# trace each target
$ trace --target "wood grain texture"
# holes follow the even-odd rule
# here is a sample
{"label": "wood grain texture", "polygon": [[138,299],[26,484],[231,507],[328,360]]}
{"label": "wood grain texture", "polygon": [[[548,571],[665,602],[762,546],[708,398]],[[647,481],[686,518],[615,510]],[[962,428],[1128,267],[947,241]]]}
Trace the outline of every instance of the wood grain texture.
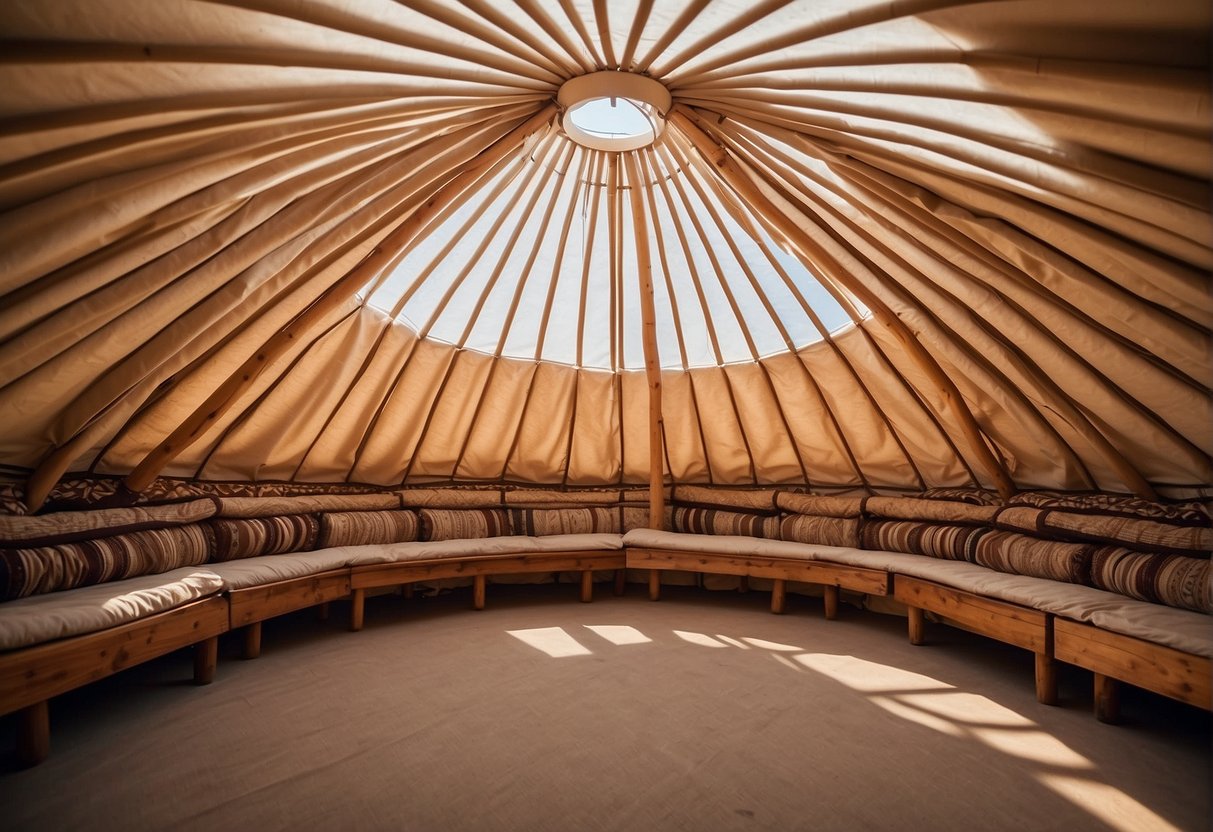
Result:
{"label": "wood grain texture", "polygon": [[1046,653],[1049,643],[1047,614],[1039,611],[969,593],[916,578],[898,575],[894,582],[894,598],[910,607],[934,613],[945,623],[1039,653]]}
{"label": "wood grain texture", "polygon": [[806,561],[771,557],[731,555],[629,547],[627,551],[627,563],[630,568],[662,569],[788,580],[839,587],[867,594],[888,595],[889,577],[887,572],[819,561]]}
{"label": "wood grain texture", "polygon": [[230,627],[234,629],[301,609],[321,604],[347,596],[350,592],[350,569],[341,569],[244,589],[232,590],[229,595],[230,607]]}

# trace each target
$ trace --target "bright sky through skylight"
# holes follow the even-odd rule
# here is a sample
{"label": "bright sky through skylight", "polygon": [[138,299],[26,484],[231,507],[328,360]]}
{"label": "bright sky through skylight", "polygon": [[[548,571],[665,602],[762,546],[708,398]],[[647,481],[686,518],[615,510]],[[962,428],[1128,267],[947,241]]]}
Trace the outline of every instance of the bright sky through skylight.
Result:
{"label": "bright sky through skylight", "polygon": [[652,134],[652,125],[637,104],[626,98],[600,98],[586,102],[572,111],[571,118],[577,126],[586,131],[601,136],[636,136]]}

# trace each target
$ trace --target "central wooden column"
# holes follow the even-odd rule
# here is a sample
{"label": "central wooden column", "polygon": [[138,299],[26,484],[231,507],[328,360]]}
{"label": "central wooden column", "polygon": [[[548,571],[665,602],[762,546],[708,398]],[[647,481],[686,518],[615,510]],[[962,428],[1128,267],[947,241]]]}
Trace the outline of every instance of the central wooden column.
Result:
{"label": "central wooden column", "polygon": [[648,388],[649,422],[649,470],[650,506],[649,527],[661,530],[664,526],[664,467],[661,370],[657,342],[651,260],[647,220],[635,152],[620,153],[624,157],[631,207],[637,259],[637,274],[641,305],[643,351]]}

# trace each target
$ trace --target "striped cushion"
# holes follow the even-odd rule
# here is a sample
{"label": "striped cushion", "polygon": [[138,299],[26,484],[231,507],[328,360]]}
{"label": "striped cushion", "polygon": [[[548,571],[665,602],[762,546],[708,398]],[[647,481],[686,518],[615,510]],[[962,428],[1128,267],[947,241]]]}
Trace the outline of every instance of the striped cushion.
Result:
{"label": "striped cushion", "polygon": [[859,548],[859,519],[795,514],[784,514],[780,520],[779,537],[783,540],[804,543]]}
{"label": "striped cushion", "polygon": [[162,572],[207,562],[213,542],[208,528],[200,523],[165,528],[144,530],[98,539],[33,548],[0,550],[0,601]]}
{"label": "striped cushion", "polygon": [[1044,540],[1004,531],[988,531],[977,540],[974,562],[998,571],[1073,583],[1089,583],[1092,545]]}
{"label": "striped cushion", "polygon": [[394,493],[374,494],[325,494],[271,497],[217,497],[219,505],[218,516],[224,518],[264,518],[329,511],[366,510],[387,510],[400,508],[399,496]]}
{"label": "striped cushion", "polygon": [[886,551],[922,555],[934,558],[975,562],[976,543],[990,530],[976,527],[947,525],[910,521],[896,521],[870,520],[863,523],[861,531],[862,548],[875,551]]}
{"label": "striped cushion", "polygon": [[509,522],[506,512],[500,509],[470,509],[456,510],[427,508],[420,511],[421,539],[429,541],[437,540],[483,538],[510,535]]}
{"label": "striped cushion", "polygon": [[209,521],[215,537],[214,561],[225,561],[290,552],[314,550],[319,530],[318,522],[312,514],[296,514],[274,517],[258,518],[216,519]]}
{"label": "striped cushion", "polygon": [[620,533],[620,522],[619,509],[597,507],[593,508],[531,509],[509,509],[510,527],[513,534],[535,536],[567,534]]}
{"label": "striped cushion", "polygon": [[759,514],[718,511],[713,509],[691,508],[675,508],[672,513],[672,530],[680,533],[736,535],[775,539],[779,538],[779,521],[777,517],[767,517]]}
{"label": "striped cushion", "polygon": [[327,512],[320,515],[318,548],[359,545],[383,544],[414,541],[418,539],[419,525],[417,515],[411,510],[390,511]]}
{"label": "striped cushion", "polygon": [[157,506],[116,508],[58,512],[34,516],[0,517],[0,546],[29,548],[103,537],[143,530],[196,523],[216,514],[217,502],[210,498]]}
{"label": "striped cushion", "polygon": [[1058,509],[1082,513],[1151,519],[1177,525],[1208,526],[1213,522],[1213,500],[1193,500],[1170,503],[1159,503],[1132,497],[1104,494],[1066,494],[1058,492],[1021,492],[1009,498],[1008,505]]}
{"label": "striped cushion", "polygon": [[1091,563],[1091,582],[1095,587],[1142,600],[1213,614],[1213,577],[1209,559],[1176,555],[1144,553],[1120,547],[1097,547],[1093,553]]}
{"label": "striped cushion", "polygon": [[1001,528],[1009,530],[1025,530],[1050,539],[1093,542],[1123,545],[1138,550],[1208,556],[1213,546],[1213,528],[1190,525],[1181,525],[1149,519],[1012,506],[999,512],[995,523]]}

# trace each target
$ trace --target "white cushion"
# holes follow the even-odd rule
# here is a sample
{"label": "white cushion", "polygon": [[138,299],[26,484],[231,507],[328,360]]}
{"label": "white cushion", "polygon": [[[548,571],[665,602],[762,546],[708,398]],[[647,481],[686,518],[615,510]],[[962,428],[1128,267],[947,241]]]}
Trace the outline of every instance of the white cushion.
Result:
{"label": "white cushion", "polygon": [[621,550],[623,545],[623,536],[618,534],[571,534],[534,537],[521,535],[481,538],[410,542],[347,548],[363,550],[352,565],[436,559],[549,552]]}
{"label": "white cushion", "polygon": [[[351,546],[347,547],[337,547],[308,552],[269,555],[242,559],[213,564],[209,567],[223,579],[227,589],[243,589],[312,575],[353,565],[359,550],[380,548],[375,546]],[[381,560],[368,562],[386,562]]]}
{"label": "white cushion", "polygon": [[0,604],[0,650],[10,650],[111,628],[160,613],[219,592],[223,589],[223,580],[210,569],[189,567],[155,575],[150,575],[14,600]]}
{"label": "white cushion", "polygon": [[806,560],[816,559],[813,545],[745,536],[720,535],[668,532],[649,529],[634,529],[624,534],[623,541],[626,546],[736,556],[759,556],[792,558]]}

